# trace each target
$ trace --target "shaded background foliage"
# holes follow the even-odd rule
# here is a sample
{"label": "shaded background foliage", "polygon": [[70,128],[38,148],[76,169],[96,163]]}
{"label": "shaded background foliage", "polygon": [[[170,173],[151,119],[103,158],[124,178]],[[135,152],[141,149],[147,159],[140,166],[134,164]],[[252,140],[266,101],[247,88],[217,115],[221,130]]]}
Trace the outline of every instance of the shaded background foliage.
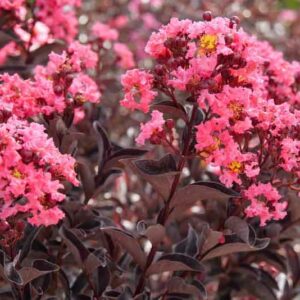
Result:
{"label": "shaded background foliage", "polygon": [[[298,299],[300,278],[299,237],[300,206],[297,197],[291,194],[288,215],[283,221],[269,224],[261,229],[255,219],[250,224],[239,218],[234,198],[236,192],[228,189],[217,182],[215,176],[205,171],[197,160],[190,161],[184,170],[181,184],[172,201],[173,210],[166,224],[157,224],[156,219],[160,220],[164,197],[170,193],[170,184],[176,175],[176,159],[157,147],[145,150],[135,148],[134,141],[139,123],[144,120],[141,113],[130,113],[118,104],[122,96],[120,81],[122,70],[118,67],[108,42],[100,54],[100,64],[98,73],[94,74],[103,95],[101,105],[84,104],[85,118],[78,125],[72,125],[72,111],[51,120],[43,120],[48,132],[62,153],[72,153],[76,158],[81,187],[75,188],[66,184],[67,199],[61,206],[67,217],[57,225],[45,228],[34,228],[29,225],[15,230],[18,234],[10,240],[11,253],[0,252],[1,264],[0,299],[227,299]],[[142,52],[150,33],[173,16],[198,20],[204,11],[211,10],[213,14],[227,16],[238,15],[244,28],[248,31],[268,40],[291,60],[299,58],[300,45],[299,0],[274,1],[120,1],[84,1],[78,12],[80,27],[78,38],[83,44],[89,40],[89,28],[93,21],[111,22],[121,15],[127,15],[130,21],[120,29],[120,40],[128,45],[133,52],[140,67],[148,67],[153,64]],[[62,43],[57,42],[32,52],[26,60],[22,56],[12,58],[0,67],[1,72],[17,72],[25,78],[30,75],[33,67],[46,62],[51,50],[59,51],[65,47]],[[151,244],[156,247],[158,256],[144,273]],[[9,32],[2,31],[3,37],[1,46],[14,37]],[[183,113],[166,104],[165,111],[173,115]],[[146,282],[139,281],[142,276]]]}

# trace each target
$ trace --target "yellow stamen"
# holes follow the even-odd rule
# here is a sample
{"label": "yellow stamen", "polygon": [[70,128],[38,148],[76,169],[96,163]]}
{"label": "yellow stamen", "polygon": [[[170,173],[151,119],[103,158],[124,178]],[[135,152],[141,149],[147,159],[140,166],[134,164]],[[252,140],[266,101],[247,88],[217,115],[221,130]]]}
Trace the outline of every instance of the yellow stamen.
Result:
{"label": "yellow stamen", "polygon": [[82,104],[86,102],[87,100],[83,95],[78,93],[77,95],[76,93],[75,100],[77,103],[81,103]]}
{"label": "yellow stamen", "polygon": [[217,35],[209,34],[204,34],[200,39],[200,44],[199,55],[204,55],[212,53],[216,51],[218,39]]}
{"label": "yellow stamen", "polygon": [[213,137],[213,138],[215,142],[216,143],[211,144],[211,145],[204,148],[199,154],[201,156],[205,158],[206,158],[214,151],[220,148],[221,144],[221,140],[217,137]]}
{"label": "yellow stamen", "polygon": [[235,101],[231,101],[228,105],[228,108],[232,111],[233,115],[233,119],[236,120],[242,119],[241,118],[243,111],[243,107],[244,109],[243,105]]}
{"label": "yellow stamen", "polygon": [[22,173],[18,170],[15,168],[12,172],[12,176],[18,179],[22,179],[23,177]]}
{"label": "yellow stamen", "polygon": [[243,172],[244,167],[242,163],[237,161],[232,161],[228,166],[229,169],[234,173],[235,173],[239,174]]}

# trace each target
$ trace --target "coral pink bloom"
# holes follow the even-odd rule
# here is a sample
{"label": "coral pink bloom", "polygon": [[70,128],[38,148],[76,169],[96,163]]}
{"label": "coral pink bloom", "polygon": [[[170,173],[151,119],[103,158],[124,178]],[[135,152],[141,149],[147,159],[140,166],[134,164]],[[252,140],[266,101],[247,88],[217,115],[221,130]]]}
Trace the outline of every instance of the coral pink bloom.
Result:
{"label": "coral pink bloom", "polygon": [[256,216],[260,218],[260,225],[263,226],[267,223],[265,222],[272,220],[272,219],[277,220],[283,219],[286,215],[286,211],[287,203],[285,202],[279,202],[281,197],[277,190],[269,183],[265,184],[259,183],[250,186],[244,193],[246,198],[251,201],[250,205],[246,208],[245,212],[248,217],[256,217]]}
{"label": "coral pink bloom", "polygon": [[14,10],[18,9],[24,4],[25,0],[1,0],[0,3],[0,8],[7,10]]}
{"label": "coral pink bloom", "polygon": [[298,140],[294,140],[291,138],[286,138],[282,140],[281,145],[281,149],[280,156],[283,162],[279,165],[288,172],[290,172],[295,171],[300,169],[299,164],[300,145],[300,141]]}
{"label": "coral pink bloom", "polygon": [[179,90],[183,91],[189,89],[197,89],[201,83],[202,80],[207,78],[210,76],[216,65],[216,58],[211,57],[206,59],[206,57],[202,59],[192,59],[188,68],[178,67],[178,69],[172,72],[172,76],[170,80],[169,78],[168,84]]}
{"label": "coral pink bloom", "polygon": [[117,40],[119,35],[117,30],[110,27],[110,26],[100,22],[95,22],[97,23],[94,23],[91,30],[93,36],[102,40],[106,40],[113,41]]}
{"label": "coral pink bloom", "polygon": [[97,84],[88,75],[80,73],[74,79],[69,89],[69,91],[73,97],[76,102],[83,103],[88,102],[95,103],[99,103],[100,101],[101,94],[98,89]]}
{"label": "coral pink bloom", "polygon": [[141,131],[139,135],[136,139],[136,142],[141,145],[144,145],[146,140],[152,139],[150,138],[154,136],[154,135],[163,131],[163,127],[165,123],[165,121],[162,113],[156,110],[154,110],[151,115],[151,117],[152,117],[150,121],[144,124],[141,124]]}
{"label": "coral pink bloom", "polygon": [[172,18],[169,24],[162,26],[158,32],[152,34],[145,48],[145,52],[155,58],[160,58],[165,57],[171,54],[171,51],[165,46],[165,42],[169,39],[175,38],[178,34],[183,34],[187,33],[188,29],[192,22],[189,20],[179,20],[176,18]]}
{"label": "coral pink bloom", "polygon": [[42,125],[19,120],[12,116],[6,123],[0,124],[0,161],[1,165],[0,176],[0,197],[2,200],[0,207],[0,218],[6,219],[19,213],[24,213],[29,214],[30,218],[28,220],[34,225],[46,225],[56,224],[64,215],[57,206],[59,202],[63,201],[65,197],[60,191],[64,188],[60,181],[67,180],[71,182],[75,185],[79,185],[74,168],[75,164],[75,159],[68,155],[61,154],[54,144],[52,139],[49,139],[44,131],[45,129]]}
{"label": "coral pink bloom", "polygon": [[149,106],[155,97],[157,93],[151,90],[153,83],[153,76],[147,72],[136,69],[134,69],[126,72],[122,77],[121,82],[124,88],[125,93],[124,98],[121,102],[121,105],[128,108],[132,110],[138,109],[146,113],[149,111]]}
{"label": "coral pink bloom", "polygon": [[83,45],[81,44],[78,41],[72,42],[68,48],[68,52],[70,55],[70,62],[75,71],[79,72],[80,71],[84,68],[90,69],[95,68],[96,65],[98,60],[97,54],[93,51],[92,50],[90,45]]}
{"label": "coral pink bloom", "polygon": [[76,16],[76,7],[81,5],[81,1],[77,0],[35,0],[36,14],[38,19],[48,27],[50,32],[49,33],[52,38],[64,40],[68,42],[72,42],[77,34],[78,30],[78,19]]}
{"label": "coral pink bloom", "polygon": [[17,46],[15,42],[10,42],[5,45],[5,46],[0,49],[0,65],[4,64],[6,60],[10,55],[14,55],[18,54]]}
{"label": "coral pink bloom", "polygon": [[133,68],[135,65],[134,59],[133,58],[133,54],[127,46],[126,44],[120,43],[115,43],[113,47],[114,47],[114,50],[119,58],[120,59],[119,64],[122,68],[127,69]]}

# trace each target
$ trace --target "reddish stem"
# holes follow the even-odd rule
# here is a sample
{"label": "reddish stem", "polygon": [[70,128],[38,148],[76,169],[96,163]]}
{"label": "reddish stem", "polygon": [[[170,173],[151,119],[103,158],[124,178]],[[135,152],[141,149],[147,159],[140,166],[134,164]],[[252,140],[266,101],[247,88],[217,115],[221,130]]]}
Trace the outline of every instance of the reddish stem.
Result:
{"label": "reddish stem", "polygon": [[[165,203],[165,205],[162,212],[157,220],[157,224],[165,225],[165,224],[170,213],[170,204],[173,197],[177,189],[180,179],[182,171],[186,161],[186,157],[189,153],[189,149],[191,141],[194,122],[196,115],[197,110],[197,106],[198,105],[194,104],[189,123],[188,124],[188,132],[187,137],[184,143],[184,147],[182,151],[180,160],[177,167],[178,173],[175,177],[173,181],[168,199]],[[136,288],[135,296],[142,292],[144,288],[146,278],[146,274],[148,269],[152,263],[154,259],[155,255],[157,251],[157,247],[153,245],[148,255],[146,263]]]}

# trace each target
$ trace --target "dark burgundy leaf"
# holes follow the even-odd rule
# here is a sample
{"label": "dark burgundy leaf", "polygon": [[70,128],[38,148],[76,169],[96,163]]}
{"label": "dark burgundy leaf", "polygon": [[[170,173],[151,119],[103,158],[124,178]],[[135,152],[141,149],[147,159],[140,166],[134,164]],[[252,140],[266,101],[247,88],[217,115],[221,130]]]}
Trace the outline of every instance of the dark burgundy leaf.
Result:
{"label": "dark burgundy leaf", "polygon": [[207,292],[204,285],[199,281],[198,280],[194,280],[190,283],[198,289],[204,299],[208,298],[207,297]]}
{"label": "dark burgundy leaf", "polygon": [[170,191],[174,178],[177,173],[174,159],[167,155],[168,156],[163,158],[159,161],[147,160],[143,160],[135,161],[127,159],[121,161],[130,168],[136,173],[140,175],[142,179],[151,184],[157,193],[165,199],[169,198]]}
{"label": "dark burgundy leaf", "polygon": [[148,175],[162,175],[168,173],[177,172],[177,168],[175,159],[174,158],[171,154],[168,154],[161,159],[156,161],[157,160],[141,160],[135,161],[135,164],[138,169],[144,173]]}
{"label": "dark burgundy leaf", "polygon": [[98,159],[99,172],[101,172],[105,162],[111,150],[111,144],[109,140],[108,136],[106,132],[103,128],[100,123],[96,121],[96,122],[93,123],[93,126],[95,130],[97,139],[98,147]]}
{"label": "dark burgundy leaf", "polygon": [[94,296],[96,297],[100,297],[106,289],[109,284],[110,280],[110,273],[107,267],[102,267],[100,266],[90,276],[90,281],[93,286]]}
{"label": "dark burgundy leaf", "polygon": [[59,270],[59,266],[42,259],[38,259],[33,261],[32,267],[24,267],[19,270],[19,273],[22,279],[23,283],[22,285],[25,285],[30,282],[39,277],[53,272],[57,272]]}
{"label": "dark burgundy leaf", "polygon": [[196,116],[194,123],[194,125],[198,125],[198,124],[202,123],[205,118],[205,115],[203,111],[201,111],[203,110],[199,108],[197,111]]}
{"label": "dark burgundy leaf", "polygon": [[277,300],[277,298],[274,292],[271,288],[267,283],[261,280],[256,276],[254,276],[248,272],[243,268],[238,268],[240,269],[237,269],[233,272],[229,274],[231,278],[231,280],[236,283],[234,284],[237,286],[241,289],[243,289],[250,293],[252,295],[257,297],[258,299]]}
{"label": "dark burgundy leaf", "polygon": [[88,284],[86,275],[83,272],[78,275],[73,283],[71,288],[72,292],[72,294],[76,295],[80,293],[84,288],[87,284]]}
{"label": "dark burgundy leaf", "polygon": [[59,269],[58,273],[59,279],[64,291],[66,300],[70,300],[71,298],[71,293],[69,280],[67,276],[63,270],[61,269]]}
{"label": "dark burgundy leaf", "polygon": [[94,273],[95,270],[100,267],[105,267],[106,265],[106,260],[101,258],[100,260],[98,257],[94,254],[96,253],[90,253],[84,262],[84,269],[86,274],[90,274]]}
{"label": "dark burgundy leaf", "polygon": [[155,262],[148,268],[147,273],[148,276],[153,274],[166,272],[181,271],[185,271],[204,272],[205,270],[203,265],[198,261],[192,257],[183,254],[177,253],[171,253],[173,254],[168,254],[161,256],[159,260]]}
{"label": "dark burgundy leaf", "polygon": [[104,169],[107,170],[111,169],[112,168],[117,168],[115,167],[121,168],[122,166],[122,164],[120,162],[121,159],[132,158],[138,157],[143,155],[147,153],[147,151],[146,150],[138,149],[132,149],[128,148],[130,149],[122,149],[115,152],[111,155],[105,163]]}
{"label": "dark burgundy leaf", "polygon": [[181,104],[175,104],[174,102],[170,101],[164,101],[157,103],[152,106],[155,109],[165,114],[169,114],[171,117],[180,118],[187,122],[188,118],[188,117],[184,108]]}
{"label": "dark burgundy leaf", "polygon": [[144,267],[146,260],[146,256],[137,240],[130,234],[126,232],[116,228],[112,227],[108,227],[100,229],[111,237],[112,241],[119,243],[123,249],[127,251],[132,257],[135,262],[142,268]]}
{"label": "dark burgundy leaf", "polygon": [[223,235],[223,233],[218,231],[215,231],[209,228],[205,229],[204,227],[204,239],[206,236],[206,239],[202,247],[201,253],[202,255],[207,252],[214,247],[219,244],[220,240],[220,239]]}
{"label": "dark burgundy leaf", "polygon": [[[194,297],[195,299],[199,299],[200,300],[206,298],[206,294],[205,289],[201,283],[197,282],[197,284],[189,284],[179,277],[172,277],[169,282],[167,287],[168,291],[169,294],[180,293],[184,293]],[[200,290],[200,286],[201,284],[201,288]]]}
{"label": "dark burgundy leaf", "polygon": [[170,205],[175,208],[172,213],[170,218],[174,218],[178,215],[181,215],[183,211],[187,210],[189,208],[194,205],[199,201],[206,200],[214,200],[221,201],[225,203],[225,201],[232,197],[236,197],[238,194],[232,190],[231,190],[220,184],[212,182],[198,182],[191,184],[177,190],[172,200]]}
{"label": "dark burgundy leaf", "polygon": [[264,249],[269,243],[269,239],[268,238],[264,239],[259,239],[255,245],[251,245],[246,243],[230,243],[217,246],[209,251],[208,252],[201,260],[207,260],[212,258],[226,255],[238,252],[245,252],[256,251]]}
{"label": "dark burgundy leaf", "polygon": [[34,241],[39,233],[42,227],[28,227],[28,234],[26,235],[26,239],[22,242],[22,246],[19,258],[19,259],[20,264],[23,260],[29,253],[32,247],[32,245]]}
{"label": "dark burgundy leaf", "polygon": [[248,260],[250,263],[255,262],[253,263],[266,262],[273,266],[277,269],[285,273],[287,272],[287,264],[286,257],[278,253],[277,252],[267,248],[262,251],[256,253],[252,255],[249,254]]}
{"label": "dark burgundy leaf", "polygon": [[292,276],[293,284],[295,286],[299,280],[300,278],[300,262],[298,254],[295,251],[291,245],[287,244],[286,243],[285,248],[287,255],[287,259],[290,271]]}
{"label": "dark burgundy leaf", "polygon": [[198,234],[190,224],[189,226],[188,233],[187,237],[175,246],[175,252],[180,253],[186,254],[193,257],[194,256],[198,253],[198,242],[199,244]]}
{"label": "dark burgundy leaf", "polygon": [[250,232],[249,227],[246,221],[243,220],[238,217],[234,216],[232,216],[228,218],[225,223],[225,227],[229,229],[239,237],[240,239],[246,243],[249,243],[249,236]]}
{"label": "dark burgundy leaf", "polygon": [[92,300],[92,298],[93,297],[89,296],[83,294],[79,294],[74,296],[74,300]]}
{"label": "dark burgundy leaf", "polygon": [[60,233],[64,239],[69,248],[77,262],[81,264],[83,264],[83,263],[89,255],[90,253],[86,247],[85,247],[81,241],[72,230],[65,228],[67,227],[62,227],[60,231]]}
{"label": "dark burgundy leaf", "polygon": [[16,284],[17,285],[24,285],[24,283],[23,279],[21,275],[15,268],[14,264],[11,262],[10,262],[4,265],[4,274],[6,278],[7,279],[12,283]]}
{"label": "dark burgundy leaf", "polygon": [[94,175],[91,169],[87,164],[87,163],[82,160],[80,161],[81,160],[77,161],[77,168],[80,175],[80,177],[83,188],[85,195],[85,203],[92,197],[95,191],[95,184]]}
{"label": "dark burgundy leaf", "polygon": [[158,245],[164,239],[166,234],[166,230],[165,227],[159,224],[155,224],[157,225],[152,225],[147,228],[145,232],[145,236],[149,239],[152,245]]}

